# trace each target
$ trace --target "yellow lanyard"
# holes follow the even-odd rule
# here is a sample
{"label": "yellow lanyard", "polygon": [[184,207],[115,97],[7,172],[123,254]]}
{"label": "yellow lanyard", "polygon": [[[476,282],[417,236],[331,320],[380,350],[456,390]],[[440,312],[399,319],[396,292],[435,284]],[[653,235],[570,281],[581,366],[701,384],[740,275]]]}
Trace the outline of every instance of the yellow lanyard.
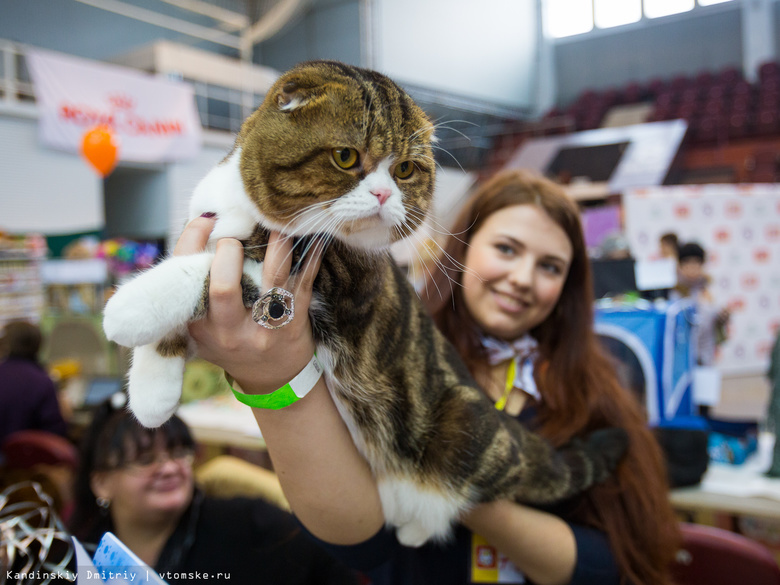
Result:
{"label": "yellow lanyard", "polygon": [[514,358],[510,360],[507,373],[504,392],[502,396],[495,404],[495,408],[500,411],[503,411],[506,405],[508,398],[514,387],[514,383],[516,372],[516,361]]}

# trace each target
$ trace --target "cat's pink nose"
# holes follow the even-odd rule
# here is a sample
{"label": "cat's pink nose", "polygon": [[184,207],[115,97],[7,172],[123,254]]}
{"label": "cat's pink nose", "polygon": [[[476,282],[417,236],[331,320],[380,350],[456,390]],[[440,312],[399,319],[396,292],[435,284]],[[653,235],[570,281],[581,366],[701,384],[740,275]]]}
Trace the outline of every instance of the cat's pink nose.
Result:
{"label": "cat's pink nose", "polygon": [[375,188],[370,191],[373,195],[377,197],[380,205],[383,205],[388,198],[389,198],[391,193],[390,189],[386,188]]}

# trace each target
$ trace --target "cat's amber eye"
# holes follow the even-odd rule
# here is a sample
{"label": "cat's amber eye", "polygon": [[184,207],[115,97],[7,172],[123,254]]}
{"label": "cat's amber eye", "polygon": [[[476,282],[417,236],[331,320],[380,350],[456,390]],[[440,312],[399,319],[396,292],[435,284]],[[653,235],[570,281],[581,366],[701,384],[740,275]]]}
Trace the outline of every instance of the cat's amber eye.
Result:
{"label": "cat's amber eye", "polygon": [[405,179],[411,176],[414,170],[415,166],[413,162],[409,161],[405,161],[396,165],[394,173],[397,178],[401,179]]}
{"label": "cat's amber eye", "polygon": [[345,148],[334,148],[332,151],[332,155],[335,162],[341,169],[350,169],[354,167],[358,164],[359,156],[357,150],[353,148],[343,147]]}

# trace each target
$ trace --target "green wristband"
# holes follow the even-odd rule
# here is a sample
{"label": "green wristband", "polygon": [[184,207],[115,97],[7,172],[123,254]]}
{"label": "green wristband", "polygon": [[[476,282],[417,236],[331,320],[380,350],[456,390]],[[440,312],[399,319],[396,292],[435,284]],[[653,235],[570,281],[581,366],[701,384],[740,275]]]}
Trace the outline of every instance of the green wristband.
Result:
{"label": "green wristband", "polygon": [[268,394],[246,394],[235,389],[228,378],[229,385],[236,399],[250,407],[263,409],[278,410],[291,405],[307,395],[315,386],[322,374],[323,369],[315,354],[310,361],[294,379],[280,388]]}

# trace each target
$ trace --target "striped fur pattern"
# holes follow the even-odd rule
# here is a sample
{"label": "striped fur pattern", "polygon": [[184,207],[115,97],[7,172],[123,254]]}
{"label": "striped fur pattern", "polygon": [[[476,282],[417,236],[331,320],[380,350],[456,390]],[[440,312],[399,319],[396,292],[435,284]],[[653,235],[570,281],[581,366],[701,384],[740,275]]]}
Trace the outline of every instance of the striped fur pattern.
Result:
{"label": "striped fur pattern", "polygon": [[533,504],[547,504],[563,500],[606,478],[624,452],[626,436],[617,429],[600,430],[583,441],[558,450],[495,409],[470,376],[454,350],[436,328],[407,279],[388,255],[387,245],[411,234],[421,223],[431,203],[434,181],[433,126],[419,107],[395,83],[380,74],[334,62],[314,62],[300,65],[281,77],[258,110],[245,123],[229,156],[203,179],[192,196],[191,217],[211,210],[218,217],[209,248],[201,254],[170,258],[122,286],[106,306],[104,325],[108,337],[135,349],[129,382],[130,406],[143,425],[156,426],[167,420],[178,404],[183,364],[192,350],[185,323],[201,317],[207,309],[208,272],[216,239],[233,236],[245,241],[244,302],[249,308],[263,290],[261,274],[269,227],[298,238],[295,254],[304,254],[314,246],[326,246],[310,312],[318,352],[331,394],[360,452],[366,457],[377,479],[385,516],[405,545],[418,546],[431,539],[446,539],[457,516],[477,503],[506,498]]}

